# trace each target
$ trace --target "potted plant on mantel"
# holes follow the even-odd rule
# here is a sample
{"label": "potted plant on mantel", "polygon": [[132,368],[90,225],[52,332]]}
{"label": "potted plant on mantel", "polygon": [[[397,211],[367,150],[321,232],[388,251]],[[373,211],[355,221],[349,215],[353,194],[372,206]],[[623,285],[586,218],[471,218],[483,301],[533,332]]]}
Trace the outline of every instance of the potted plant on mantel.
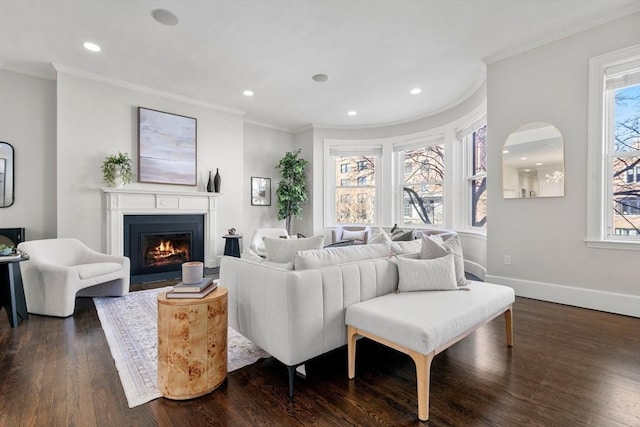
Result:
{"label": "potted plant on mantel", "polygon": [[117,155],[107,156],[103,162],[101,169],[103,174],[103,182],[110,187],[118,188],[122,188],[124,184],[127,184],[131,182],[133,178],[133,174],[132,161],[128,154],[120,152]]}
{"label": "potted plant on mantel", "polygon": [[278,214],[278,220],[285,220],[285,227],[288,233],[291,234],[291,221],[293,217],[302,218],[303,208],[308,199],[308,195],[306,187],[304,171],[309,161],[298,157],[301,151],[299,148],[296,152],[287,152],[276,167],[280,172],[282,179],[279,183],[276,191]]}

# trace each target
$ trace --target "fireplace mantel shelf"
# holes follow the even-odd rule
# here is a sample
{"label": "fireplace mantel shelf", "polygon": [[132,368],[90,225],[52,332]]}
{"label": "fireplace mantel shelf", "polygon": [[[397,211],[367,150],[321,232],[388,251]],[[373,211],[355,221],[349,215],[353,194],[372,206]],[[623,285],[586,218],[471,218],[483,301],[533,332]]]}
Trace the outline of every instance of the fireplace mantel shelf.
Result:
{"label": "fireplace mantel shelf", "polygon": [[193,196],[202,197],[218,197],[222,196],[222,193],[215,193],[195,191],[166,190],[156,190],[140,188],[120,188],[104,187],[100,189],[105,193],[109,193],[136,194],[143,194],[147,195],[151,194],[162,195]]}

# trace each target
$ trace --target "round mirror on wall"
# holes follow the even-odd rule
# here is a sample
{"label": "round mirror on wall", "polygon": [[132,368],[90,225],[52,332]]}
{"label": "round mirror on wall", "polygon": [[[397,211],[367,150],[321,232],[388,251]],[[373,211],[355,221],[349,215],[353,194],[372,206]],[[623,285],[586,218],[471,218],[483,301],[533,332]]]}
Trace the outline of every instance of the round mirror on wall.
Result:
{"label": "round mirror on wall", "polygon": [[11,144],[4,142],[0,142],[0,207],[10,207],[14,202],[14,150]]}
{"label": "round mirror on wall", "polygon": [[509,135],[503,147],[502,158],[503,182],[503,195],[504,199],[515,198],[564,197],[564,146],[562,134],[555,126],[545,122],[536,122],[521,126]]}

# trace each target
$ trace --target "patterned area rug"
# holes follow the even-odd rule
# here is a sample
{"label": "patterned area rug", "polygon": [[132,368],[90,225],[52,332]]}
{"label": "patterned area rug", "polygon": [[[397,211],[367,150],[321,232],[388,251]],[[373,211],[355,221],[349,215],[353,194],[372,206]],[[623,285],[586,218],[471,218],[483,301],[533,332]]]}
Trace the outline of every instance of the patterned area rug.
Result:
{"label": "patterned area rug", "polygon": [[[134,292],[119,298],[102,297],[93,299],[115,363],[130,409],[162,396],[158,387],[157,374],[157,295],[169,289],[168,287]],[[228,328],[228,373],[253,363],[262,358],[271,356],[233,329]]]}

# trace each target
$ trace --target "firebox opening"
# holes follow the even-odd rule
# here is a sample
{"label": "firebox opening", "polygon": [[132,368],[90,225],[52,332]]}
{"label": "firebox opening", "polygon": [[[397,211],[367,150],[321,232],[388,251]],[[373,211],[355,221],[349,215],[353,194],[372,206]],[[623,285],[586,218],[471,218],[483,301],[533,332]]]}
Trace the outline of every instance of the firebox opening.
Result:
{"label": "firebox opening", "polygon": [[154,234],[144,233],[141,235],[142,241],[142,246],[144,267],[164,266],[175,264],[180,264],[190,261],[191,245],[191,233],[167,234]]}

